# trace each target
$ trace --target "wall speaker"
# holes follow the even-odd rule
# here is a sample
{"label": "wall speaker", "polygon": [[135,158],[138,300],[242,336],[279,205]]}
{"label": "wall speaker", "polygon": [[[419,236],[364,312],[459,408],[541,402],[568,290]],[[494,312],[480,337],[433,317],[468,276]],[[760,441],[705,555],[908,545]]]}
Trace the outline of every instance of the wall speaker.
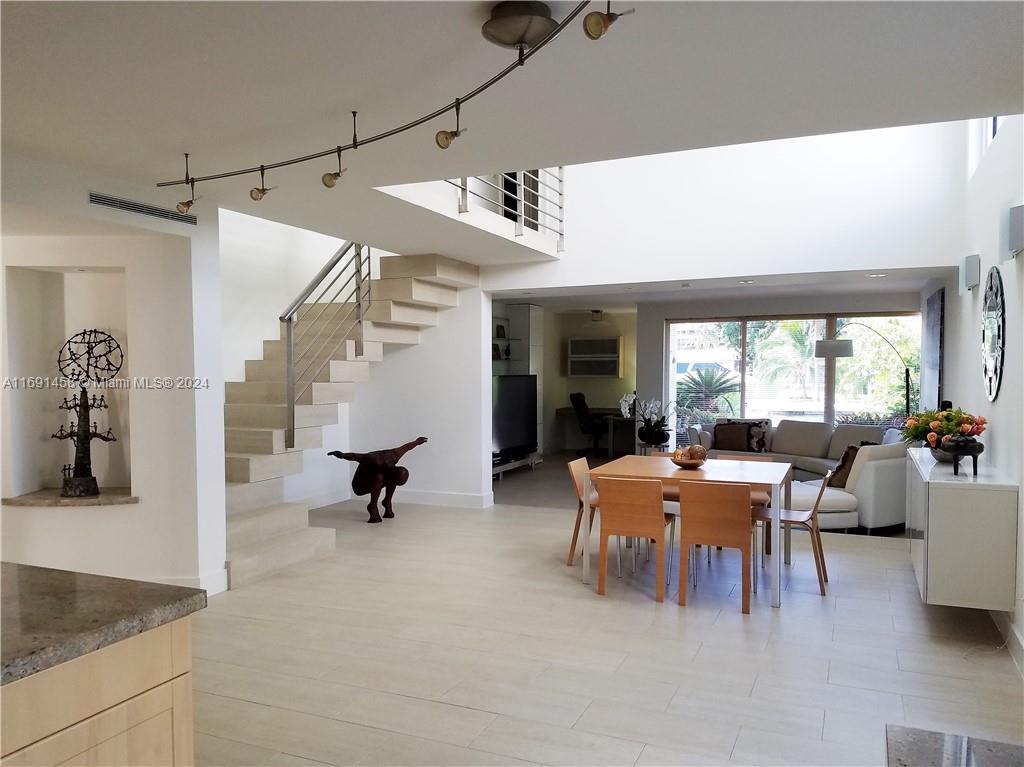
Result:
{"label": "wall speaker", "polygon": [[1008,249],[1000,260],[1007,261],[1017,257],[1024,251],[1024,205],[1010,208],[1009,215]]}
{"label": "wall speaker", "polygon": [[959,295],[963,296],[975,288],[980,284],[980,255],[974,254],[965,257],[962,262],[959,268]]}

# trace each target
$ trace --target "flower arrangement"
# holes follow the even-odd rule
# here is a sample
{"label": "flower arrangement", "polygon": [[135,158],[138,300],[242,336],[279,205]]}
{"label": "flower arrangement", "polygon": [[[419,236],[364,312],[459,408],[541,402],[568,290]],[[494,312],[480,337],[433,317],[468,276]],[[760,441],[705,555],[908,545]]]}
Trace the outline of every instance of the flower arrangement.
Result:
{"label": "flower arrangement", "polygon": [[631,417],[631,411],[634,403],[636,407],[636,413],[643,423],[643,427],[648,429],[663,430],[667,428],[668,418],[675,412],[675,403],[665,403],[664,407],[660,400],[653,399],[649,400],[640,400],[634,392],[622,397],[619,402],[620,410],[625,418]]}
{"label": "flower arrangement", "polygon": [[975,416],[958,408],[949,410],[933,411],[923,411],[907,419],[902,434],[905,442],[923,441],[933,448],[941,449],[943,445],[956,437],[975,437],[985,432],[988,420],[981,416]]}

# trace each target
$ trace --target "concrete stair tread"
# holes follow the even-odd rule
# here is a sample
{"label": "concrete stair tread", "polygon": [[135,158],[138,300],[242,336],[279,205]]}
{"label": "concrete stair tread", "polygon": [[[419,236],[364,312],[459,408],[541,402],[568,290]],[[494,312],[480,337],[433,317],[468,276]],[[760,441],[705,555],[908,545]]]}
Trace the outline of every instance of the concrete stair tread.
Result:
{"label": "concrete stair tread", "polygon": [[371,280],[371,299],[376,300],[387,299],[420,306],[428,306],[442,309],[455,307],[459,304],[458,288],[431,282],[413,277],[381,279]]}
{"label": "concrete stair tread", "polygon": [[308,505],[303,503],[285,502],[229,515],[226,521],[227,549],[234,550],[293,531],[308,528]]}
{"label": "concrete stair tread", "polygon": [[334,551],[336,543],[336,531],[331,528],[306,527],[302,529],[284,533],[250,544],[227,550],[229,588],[236,588],[295,564],[328,555]]}
{"label": "concrete stair tread", "polygon": [[225,478],[232,482],[257,482],[301,473],[303,469],[303,450],[276,453],[241,453],[225,452]]}
{"label": "concrete stair tread", "polygon": [[379,271],[381,279],[389,279],[410,277],[447,286],[465,288],[479,286],[479,267],[436,254],[422,254],[385,257],[380,259]]}

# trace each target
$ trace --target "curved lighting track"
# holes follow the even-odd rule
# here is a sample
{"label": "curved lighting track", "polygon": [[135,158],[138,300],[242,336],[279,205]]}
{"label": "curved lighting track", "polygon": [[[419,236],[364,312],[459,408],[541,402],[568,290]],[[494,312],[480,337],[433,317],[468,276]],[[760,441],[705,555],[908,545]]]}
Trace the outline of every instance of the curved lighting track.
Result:
{"label": "curved lighting track", "polygon": [[158,182],[156,187],[164,187],[199,183],[261,172],[312,161],[337,154],[341,151],[345,151],[388,138],[419,126],[450,111],[479,95],[521,66],[549,43],[589,5],[590,0],[583,0],[542,40],[527,51],[521,50],[515,61],[485,82],[463,96],[422,117],[400,126],[364,139],[355,140],[347,145],[333,147],[316,153],[268,164],[203,176],[196,176],[179,180]]}

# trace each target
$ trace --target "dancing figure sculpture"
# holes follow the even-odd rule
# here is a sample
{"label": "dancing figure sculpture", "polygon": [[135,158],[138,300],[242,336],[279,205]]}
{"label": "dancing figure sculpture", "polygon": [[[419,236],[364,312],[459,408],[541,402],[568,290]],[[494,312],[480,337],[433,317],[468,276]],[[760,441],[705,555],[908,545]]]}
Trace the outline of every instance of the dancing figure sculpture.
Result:
{"label": "dancing figure sculpture", "polygon": [[427,442],[427,437],[421,437],[395,448],[364,453],[355,453],[332,451],[328,455],[344,460],[355,462],[358,466],[352,478],[352,489],[356,496],[371,495],[367,508],[369,515],[368,523],[381,523],[382,517],[378,508],[378,502],[383,489],[384,495],[382,505],[384,510],[383,518],[394,518],[392,499],[397,487],[406,484],[409,478],[408,469],[397,464],[405,454],[414,448]]}

